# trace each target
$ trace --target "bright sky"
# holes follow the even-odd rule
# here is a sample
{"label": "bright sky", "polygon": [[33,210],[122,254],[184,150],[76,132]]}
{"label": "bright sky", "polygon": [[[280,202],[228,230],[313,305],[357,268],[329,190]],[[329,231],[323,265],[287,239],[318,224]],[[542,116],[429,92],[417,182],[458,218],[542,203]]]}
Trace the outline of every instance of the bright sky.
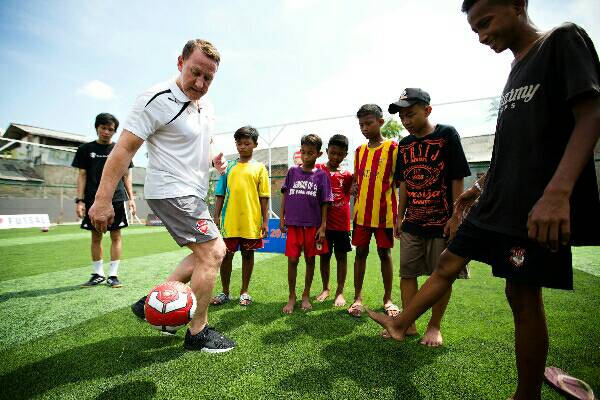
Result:
{"label": "bright sky", "polygon": [[[91,141],[95,136],[93,121],[98,112],[111,112],[124,121],[136,96],[145,89],[176,74],[176,58],[188,38],[204,38],[215,44],[222,56],[221,65],[208,95],[217,111],[217,132],[228,132],[247,124],[259,127],[289,122],[355,114],[361,104],[374,102],[386,110],[389,103],[396,100],[404,87],[422,87],[431,94],[433,104],[499,95],[509,71],[511,53],[497,55],[479,43],[460,10],[461,0],[380,0],[368,2],[363,0],[151,1],[4,1],[0,10],[0,83],[4,89],[0,101],[0,128],[6,129],[11,121],[86,135]],[[598,48],[600,41],[600,2],[596,0],[530,0],[529,14],[540,29],[548,29],[567,20],[584,26]],[[493,133],[494,121],[488,119],[489,100],[455,106],[434,107],[434,121],[455,125],[462,136]],[[282,132],[274,145],[296,144],[301,133],[316,132],[326,138],[335,133],[346,133],[357,145],[361,139],[356,120],[352,117],[319,124],[299,125]],[[223,135],[219,144],[231,152],[232,135]],[[260,129],[263,138],[273,137],[280,129]],[[136,159],[138,165],[144,164],[142,153]]]}

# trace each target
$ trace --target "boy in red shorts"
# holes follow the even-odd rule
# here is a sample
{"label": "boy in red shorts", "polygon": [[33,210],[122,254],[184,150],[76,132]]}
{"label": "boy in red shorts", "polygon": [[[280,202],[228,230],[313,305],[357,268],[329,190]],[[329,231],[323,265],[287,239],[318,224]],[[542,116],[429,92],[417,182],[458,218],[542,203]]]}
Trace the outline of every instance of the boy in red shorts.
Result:
{"label": "boy in red shorts", "polygon": [[357,116],[362,134],[367,138],[368,142],[358,147],[355,153],[354,176],[357,192],[355,197],[354,212],[354,228],[352,238],[352,244],[356,246],[356,252],[354,268],[354,281],[355,293],[354,302],[347,311],[352,315],[359,318],[362,310],[362,289],[371,235],[375,236],[378,254],[381,262],[381,270],[384,287],[383,303],[386,314],[393,316],[399,314],[399,309],[391,300],[393,276],[391,252],[394,242],[393,228],[397,215],[397,206],[396,189],[393,177],[397,155],[398,143],[393,140],[385,140],[381,134],[381,128],[384,123],[382,111],[378,105],[372,104],[365,104],[358,110]]}
{"label": "boy in red shorts", "polygon": [[301,166],[294,166],[289,169],[284,183],[281,189],[283,195],[281,204],[280,227],[283,232],[287,232],[286,248],[285,254],[288,258],[288,274],[289,296],[288,302],[283,308],[284,313],[289,314],[293,312],[296,301],[296,282],[297,270],[300,254],[304,250],[306,269],[305,286],[303,291],[301,308],[306,311],[312,308],[310,301],[310,289],[313,278],[315,266],[315,255],[327,253],[328,247],[325,239],[326,235],[327,207],[332,200],[332,194],[329,178],[324,171],[315,167],[315,162],[321,154],[322,141],[317,135],[309,134],[302,137],[301,142]]}
{"label": "boy in red shorts", "polygon": [[235,253],[239,248],[242,258],[242,281],[239,300],[240,305],[248,307],[253,301],[248,292],[248,288],[254,265],[254,251],[263,247],[263,239],[268,229],[268,202],[270,195],[270,187],[268,174],[264,165],[252,159],[253,151],[257,144],[259,135],[257,130],[249,125],[237,130],[234,134],[235,144],[240,157],[236,160],[228,163],[226,173],[220,177],[216,188],[215,223],[221,230],[228,251],[220,267],[220,274],[223,291],[212,299],[211,304],[216,305],[224,304],[230,300],[230,281],[232,270],[232,261]]}

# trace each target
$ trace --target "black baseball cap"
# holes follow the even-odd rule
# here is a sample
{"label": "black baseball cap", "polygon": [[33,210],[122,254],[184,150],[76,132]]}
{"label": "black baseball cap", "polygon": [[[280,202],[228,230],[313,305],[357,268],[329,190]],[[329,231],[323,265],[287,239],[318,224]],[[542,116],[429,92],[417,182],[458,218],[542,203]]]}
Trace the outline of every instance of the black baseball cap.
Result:
{"label": "black baseball cap", "polygon": [[417,103],[421,103],[430,104],[431,99],[429,94],[423,90],[419,88],[406,88],[402,93],[398,101],[390,104],[387,111],[391,114],[397,113],[402,108],[409,107]]}

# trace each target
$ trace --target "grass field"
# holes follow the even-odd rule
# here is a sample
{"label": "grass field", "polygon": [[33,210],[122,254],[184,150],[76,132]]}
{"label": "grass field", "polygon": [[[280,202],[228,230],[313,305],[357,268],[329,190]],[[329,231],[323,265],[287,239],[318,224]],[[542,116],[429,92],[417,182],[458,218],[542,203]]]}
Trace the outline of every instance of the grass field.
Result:
{"label": "grass field", "polygon": [[[210,322],[236,340],[239,348],[220,356],[182,350],[183,329],[174,337],[165,337],[134,317],[128,306],[164,278],[188,251],[179,249],[162,228],[133,227],[124,231],[124,254],[119,275],[125,286],[120,290],[102,286],[84,290],[77,287],[89,277],[89,234],[74,226],[60,226],[43,233],[36,229],[0,231],[0,399],[44,398],[101,399],[400,399],[507,399],[515,385],[512,317],[503,295],[503,281],[492,277],[488,266],[472,262],[472,280],[457,282],[443,325],[445,345],[437,349],[424,348],[414,338],[402,343],[387,341],[378,336],[380,328],[366,318],[354,319],[343,309],[333,309],[331,300],[315,305],[313,311],[285,316],[280,311],[287,298],[286,259],[282,255],[258,254],[250,291],[256,303],[244,309],[235,302],[210,310]],[[600,251],[596,248],[575,249],[575,292],[546,290],[544,294],[550,334],[549,364],[558,366],[590,383],[598,395],[600,389]],[[370,253],[364,292],[366,305],[381,309],[382,287],[376,253]],[[239,255],[234,260],[233,293],[240,289]],[[545,386],[543,399],[561,399],[559,395]],[[353,294],[351,272],[345,290],[348,300]],[[321,283],[317,272],[312,295],[317,296]],[[429,317],[425,315],[416,324],[422,333]],[[399,300],[398,279],[394,280],[394,299]],[[397,248],[393,258],[397,272],[398,258]]]}

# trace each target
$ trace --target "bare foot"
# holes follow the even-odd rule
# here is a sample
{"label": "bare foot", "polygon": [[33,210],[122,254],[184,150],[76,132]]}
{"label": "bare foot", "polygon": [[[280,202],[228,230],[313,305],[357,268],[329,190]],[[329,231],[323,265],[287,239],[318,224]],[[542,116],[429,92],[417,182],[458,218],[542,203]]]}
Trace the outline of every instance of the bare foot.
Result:
{"label": "bare foot", "polygon": [[334,305],[336,307],[344,307],[346,304],[345,298],[344,298],[343,294],[337,294],[335,298]]}
{"label": "bare foot", "polygon": [[[416,329],[416,325],[415,327],[414,324],[410,328],[406,330],[404,335],[407,336],[417,336],[418,334],[417,330]],[[391,337],[387,331],[387,330],[384,329],[380,334],[384,339],[390,339]]]}
{"label": "bare foot", "polygon": [[312,305],[310,302],[310,298],[307,296],[303,296],[302,299],[301,309],[305,311],[312,309]]}
{"label": "bare foot", "polygon": [[295,296],[294,298],[290,298],[288,302],[283,308],[283,313],[290,314],[293,312],[295,306],[296,300]]}
{"label": "bare foot", "polygon": [[349,314],[357,318],[361,316],[363,306],[361,301],[360,300],[356,300],[349,308],[348,310]]}
{"label": "bare foot", "polygon": [[420,343],[423,345],[431,347],[440,347],[443,343],[443,339],[439,328],[430,326],[428,326],[427,330],[424,335]]}
{"label": "bare foot", "polygon": [[379,324],[386,330],[388,335],[392,338],[396,340],[401,341],[405,339],[404,327],[402,326],[400,317],[391,317],[383,313],[379,313],[369,309],[370,308],[365,308],[366,312],[368,313],[369,317]]}
{"label": "bare foot", "polygon": [[318,302],[322,302],[326,300],[328,297],[330,292],[329,289],[324,289],[316,298],[316,299]]}

